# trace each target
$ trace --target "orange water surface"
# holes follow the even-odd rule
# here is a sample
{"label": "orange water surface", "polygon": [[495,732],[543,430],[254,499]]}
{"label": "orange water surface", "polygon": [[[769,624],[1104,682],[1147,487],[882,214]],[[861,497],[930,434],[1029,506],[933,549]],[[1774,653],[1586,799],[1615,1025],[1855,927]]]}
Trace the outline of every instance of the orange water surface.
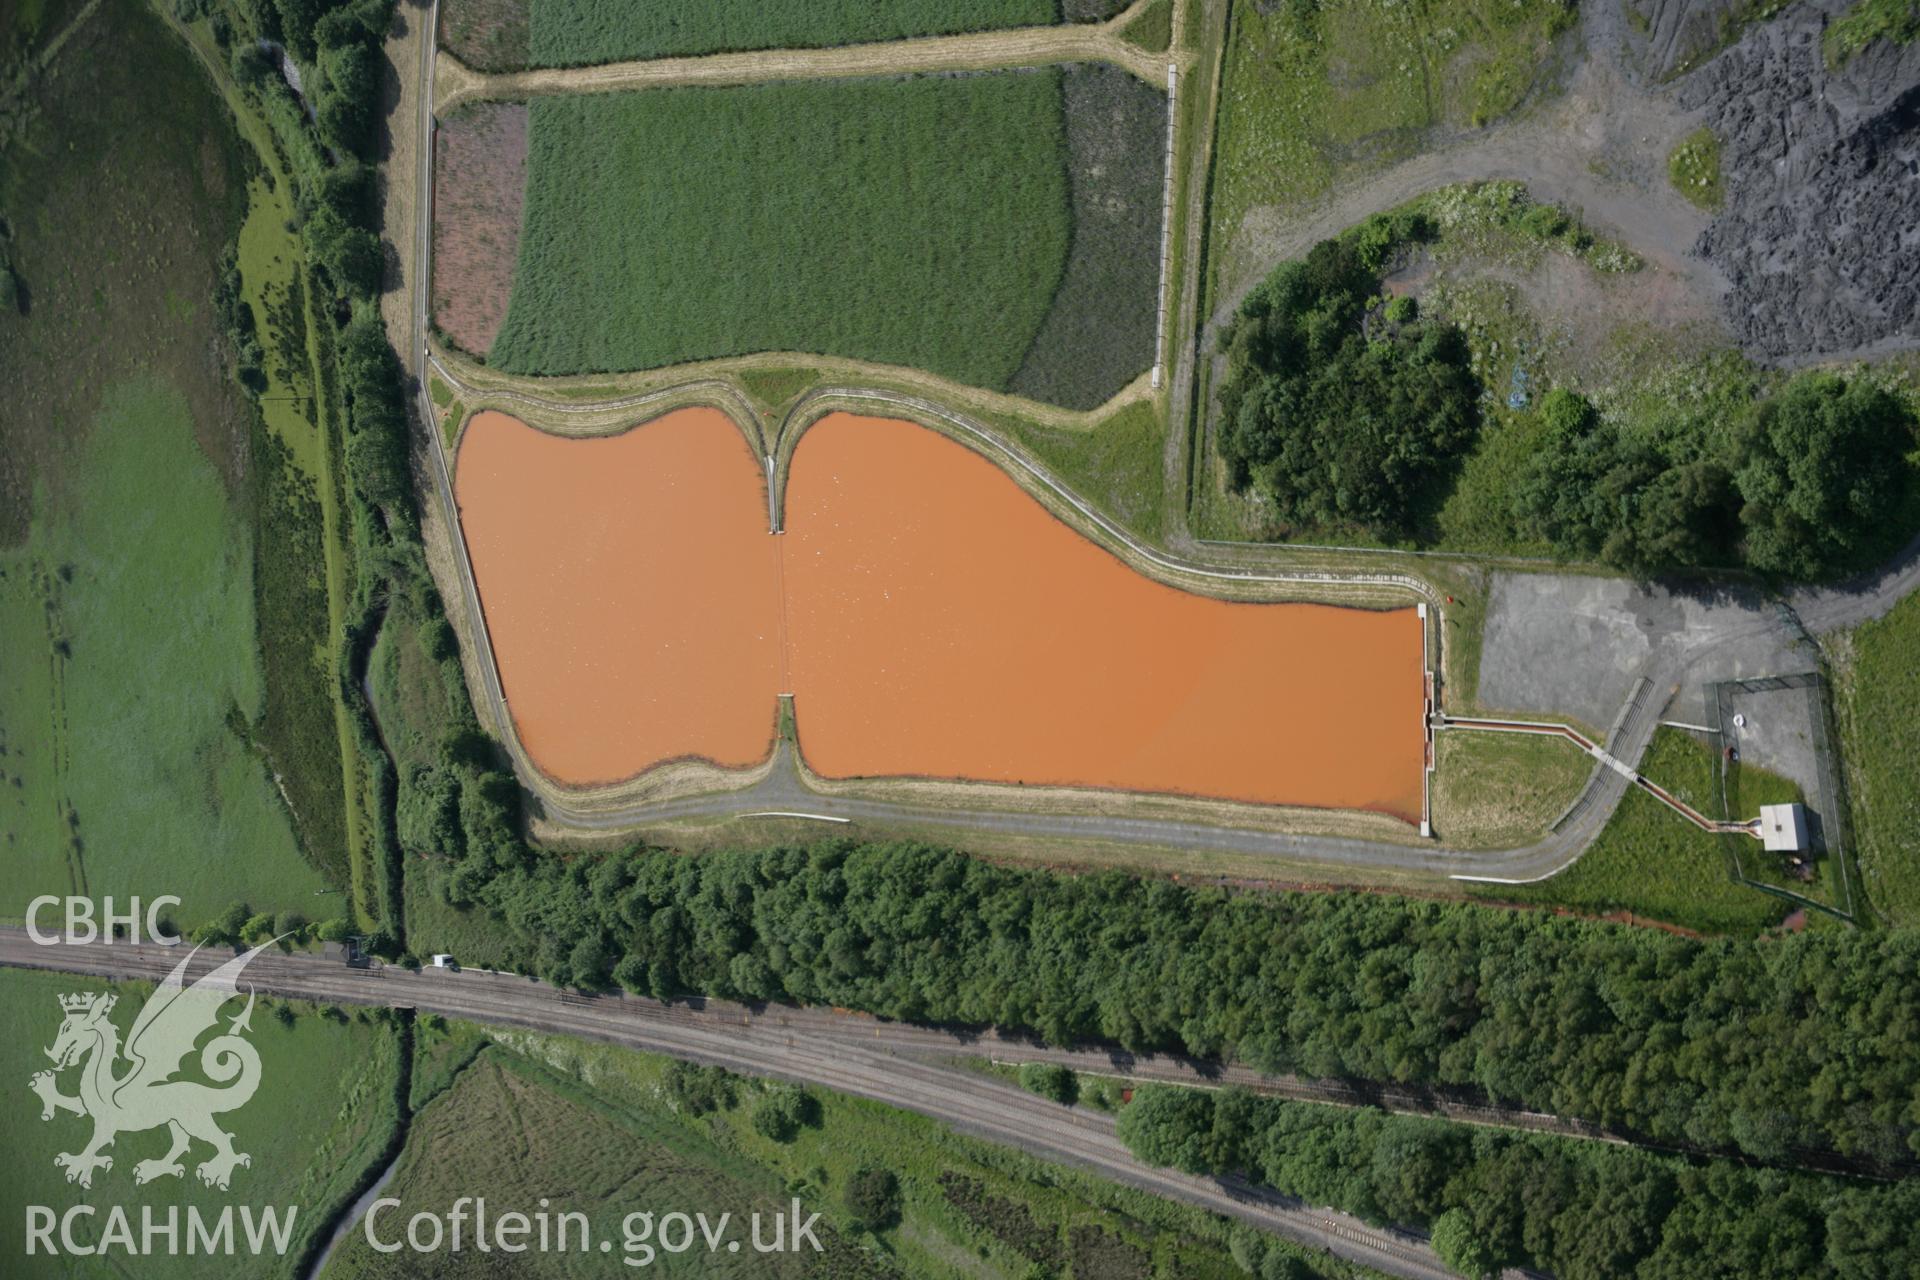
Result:
{"label": "orange water surface", "polygon": [[768,533],[764,472],[740,430],[717,409],[680,409],[618,436],[582,440],[553,437],[500,412],[479,412],[467,425],[458,453],[456,496],[504,691],[522,745],[543,771],[563,782],[581,785],[625,779],[669,758],[698,757],[731,767],[764,760],[771,746],[779,687],[777,540]]}
{"label": "orange water surface", "polygon": [[1182,793],[1246,801],[1381,810],[1417,823],[1421,814],[1424,764],[1422,632],[1414,609],[1374,612],[1311,605],[1233,603],[1193,595],[1144,578],[1052,516],[985,457],[916,424],[835,414],[810,427],[795,451],[786,493],[785,572],[791,669],[800,741],[810,766],[827,777],[910,775]]}
{"label": "orange water surface", "polygon": [[1422,627],[1413,610],[1373,612],[1310,605],[1228,603],[1147,580],[1055,518],[984,457],[916,424],[833,413],[807,430],[791,459],[783,536],[768,536],[763,475],[739,431],[718,411],[688,408],[607,440],[550,437],[501,414],[479,414],[462,440],[457,487],[466,535],[513,719],[530,756],[555,779],[576,785],[629,777],[670,758],[696,756],[735,766],[765,758],[784,666],[805,760],[824,777],[917,776],[1179,793],[1253,802],[1372,809],[1417,823],[1423,806]]}

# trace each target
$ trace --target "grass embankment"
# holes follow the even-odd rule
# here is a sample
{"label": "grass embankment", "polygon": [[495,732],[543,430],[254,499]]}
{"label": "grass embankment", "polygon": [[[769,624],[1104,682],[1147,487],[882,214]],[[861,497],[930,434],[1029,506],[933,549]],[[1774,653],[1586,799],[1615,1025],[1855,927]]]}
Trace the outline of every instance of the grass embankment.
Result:
{"label": "grass embankment", "polygon": [[[591,65],[622,61],[771,49],[816,48],[1050,24],[1059,20],[1059,6],[1051,0],[704,0],[701,4],[635,3],[630,0],[451,0],[441,20],[447,47],[469,66],[488,71]],[[1069,0],[1069,9],[1088,6]]]}
{"label": "grass embankment", "polygon": [[[1600,836],[1570,868],[1541,883],[1523,886],[1476,885],[1473,894],[1502,900],[1549,904],[1598,913],[1623,911],[1710,933],[1752,933],[1778,922],[1789,909],[1780,899],[1734,881],[1725,838],[1702,830],[1639,787],[1630,788]],[[1713,759],[1707,748],[1681,730],[1658,729],[1639,772],[1706,816],[1715,814]],[[1742,802],[1799,798],[1793,784],[1759,769],[1743,768]]]}
{"label": "grass embankment", "polygon": [[1317,4],[1273,4],[1235,0],[1221,103],[1212,223],[1218,248],[1229,249],[1248,210],[1261,205],[1295,206],[1323,195],[1344,175],[1414,155],[1433,127],[1481,125],[1512,111],[1553,72],[1552,39],[1573,20],[1573,7],[1556,0],[1426,0],[1388,6],[1369,0],[1330,0]]}
{"label": "grass embankment", "polygon": [[1089,67],[887,81],[808,82],[534,99],[526,213],[511,302],[488,362],[513,374],[561,374],[636,370],[761,351],[811,352],[923,369],[960,382],[1085,408],[1100,404],[1152,362],[1164,96],[1112,69]]}
{"label": "grass embankment", "polygon": [[1122,38],[1150,52],[1165,52],[1171,45],[1173,8],[1172,0],[1154,0],[1121,31]]}
{"label": "grass embankment", "polygon": [[1436,766],[1433,783],[1432,826],[1437,837],[1450,848],[1511,848],[1541,837],[1584,787],[1595,763],[1572,743],[1558,736],[1448,730],[1435,736]]}
{"label": "grass embankment", "polygon": [[1695,205],[1710,212],[1716,212],[1721,208],[1724,197],[1719,139],[1712,130],[1703,126],[1681,140],[1669,156],[1668,167],[1670,181],[1677,191]]}
{"label": "grass embankment", "polygon": [[456,449],[459,431],[465,416],[465,407],[457,397],[453,387],[436,375],[429,374],[430,397],[438,415],[438,426],[446,446],[450,461]]}
{"label": "grass embankment", "polygon": [[[221,266],[247,211],[250,162],[198,67],[142,4],[108,0],[65,41],[54,72],[28,80],[0,185],[17,304],[0,316],[0,340],[13,394],[0,479],[0,626],[17,661],[0,664],[0,767],[8,776],[0,801],[8,851],[7,898],[16,905],[41,892],[181,896],[180,923],[196,923],[243,895],[258,909],[311,912],[322,874],[345,880],[340,766],[322,670],[328,611],[312,602],[324,583],[313,485],[277,432],[262,425],[229,377],[220,310],[239,282]],[[263,307],[294,305],[277,293]]]}
{"label": "grass embankment", "polygon": [[[824,1257],[719,1252],[657,1257],[668,1273],[934,1277],[1056,1275],[1234,1280],[1242,1275],[1227,1253],[1228,1226],[1219,1218],[957,1135],[925,1117],[811,1088],[803,1122],[778,1139],[754,1124],[757,1111],[793,1087],[750,1080],[608,1046],[555,1037],[501,1032],[419,1118],[390,1194],[403,1200],[399,1216],[464,1194],[487,1195],[490,1206],[530,1205],[561,1181],[583,1189],[553,1209],[579,1209],[622,1251],[621,1217],[636,1209],[734,1214],[734,1231],[745,1240],[753,1211],[768,1215],[799,1197],[805,1215],[821,1213]],[[411,1274],[374,1254],[357,1235],[337,1264],[348,1278]],[[861,1174],[892,1174],[894,1192],[860,1200],[851,1191]],[[573,1274],[566,1259],[528,1255],[530,1276]],[[445,1030],[443,1055],[453,1058],[472,1032],[456,1023]],[[1354,1272],[1316,1258],[1314,1275],[1345,1276]]]}
{"label": "grass embankment", "polygon": [[[235,1170],[227,1192],[203,1186],[194,1169],[212,1150],[197,1140],[183,1160],[185,1174],[135,1186],[135,1163],[164,1155],[169,1142],[164,1128],[122,1132],[110,1150],[114,1167],[96,1173],[90,1191],[67,1183],[54,1154],[81,1150],[91,1129],[87,1120],[63,1112],[41,1124],[38,1103],[23,1090],[28,1076],[50,1065],[41,1050],[53,1043],[63,1018],[58,996],[81,991],[110,991],[119,997],[110,1019],[125,1034],[153,987],[143,984],[106,984],[83,976],[0,970],[0,1072],[21,1084],[20,1119],[0,1183],[0,1258],[24,1258],[25,1205],[45,1205],[58,1214],[75,1204],[125,1204],[139,1248],[140,1213],[147,1208],[163,1223],[169,1208],[195,1206],[211,1222],[228,1205],[295,1207],[290,1246],[284,1256],[240,1254],[239,1272],[252,1276],[292,1277],[301,1252],[349,1197],[388,1144],[398,1119],[396,1095],[400,1037],[385,1015],[322,1010],[306,1003],[261,1000],[254,1008],[247,1039],[259,1053],[261,1086],[246,1104],[218,1118],[251,1163]],[[208,1275],[207,1259],[186,1253],[184,1216],[178,1250],[169,1255],[164,1242],[124,1270],[157,1280]],[[104,1216],[80,1222],[81,1239],[102,1238]],[[84,1265],[70,1274],[109,1274],[125,1255],[114,1250],[98,1272]],[[55,1083],[69,1096],[77,1090],[77,1072],[67,1071]],[[187,1057],[186,1077],[197,1079],[196,1056]],[[230,1017],[241,1009],[236,1001],[224,1012]]]}
{"label": "grass embankment", "polygon": [[1831,651],[1835,680],[1835,699],[1852,821],[1852,839],[1869,900],[1881,916],[1896,926],[1920,923],[1920,785],[1920,596],[1910,596],[1883,619],[1865,624],[1833,642]]}
{"label": "grass embankment", "polygon": [[1142,540],[1157,544],[1165,532],[1164,419],[1156,402],[1147,400],[1128,404],[1091,427],[1079,430],[1047,427],[1027,420],[1009,418],[999,423],[1061,481]]}

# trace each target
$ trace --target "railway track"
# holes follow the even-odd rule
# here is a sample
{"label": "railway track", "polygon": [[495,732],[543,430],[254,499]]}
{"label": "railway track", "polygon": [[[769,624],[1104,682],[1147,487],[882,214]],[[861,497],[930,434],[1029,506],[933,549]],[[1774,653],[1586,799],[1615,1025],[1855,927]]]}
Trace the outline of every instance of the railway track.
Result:
{"label": "railway track", "polygon": [[[986,1074],[941,1065],[841,1028],[837,1035],[807,1034],[831,1023],[799,1028],[737,1006],[710,1011],[623,997],[599,997],[564,991],[513,975],[353,968],[306,953],[280,954],[268,951],[248,966],[246,981],[261,993],[332,1003],[408,1008],[495,1026],[585,1038],[759,1075],[809,1083],[925,1114],[966,1134],[1088,1170],[1098,1176],[1220,1213],[1390,1274],[1421,1280],[1441,1280],[1449,1274],[1423,1242],[1232,1180],[1202,1178],[1145,1165],[1131,1155],[1105,1114],[1059,1106]],[[0,927],[0,965],[155,982],[180,962],[183,952],[150,944],[38,945],[20,927]],[[226,958],[224,952],[192,961],[195,976]]]}

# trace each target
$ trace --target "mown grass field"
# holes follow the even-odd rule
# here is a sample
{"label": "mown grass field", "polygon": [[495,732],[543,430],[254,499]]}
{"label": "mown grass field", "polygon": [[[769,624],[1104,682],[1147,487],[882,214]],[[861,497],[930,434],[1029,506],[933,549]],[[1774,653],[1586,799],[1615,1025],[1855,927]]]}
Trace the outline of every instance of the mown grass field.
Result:
{"label": "mown grass field", "polygon": [[[311,1005],[262,1001],[255,1005],[248,1037],[261,1058],[261,1087],[244,1106],[220,1115],[220,1122],[252,1163],[235,1170],[228,1192],[202,1186],[193,1169],[210,1151],[197,1142],[184,1160],[185,1175],[135,1186],[134,1164],[164,1154],[168,1144],[164,1129],[123,1132],[111,1148],[113,1167],[96,1173],[91,1191],[67,1183],[54,1155],[81,1149],[90,1133],[88,1121],[63,1112],[43,1124],[38,1101],[24,1087],[30,1075],[49,1066],[42,1050],[53,1043],[63,1017],[57,997],[79,991],[113,991],[120,999],[110,1018],[124,1035],[152,988],[142,984],[107,984],[75,975],[0,970],[0,1072],[18,1085],[6,1170],[0,1173],[0,1255],[17,1267],[25,1253],[25,1205],[45,1205],[60,1213],[76,1203],[124,1206],[138,1239],[141,1207],[150,1207],[163,1219],[168,1207],[195,1206],[211,1216],[228,1204],[297,1209],[287,1255],[220,1259],[238,1276],[293,1277],[300,1252],[380,1156],[397,1121],[395,1090],[399,1060],[399,1035],[388,1022],[370,1015],[324,1013]],[[160,1279],[214,1275],[207,1258],[183,1256],[177,1256],[35,1259],[18,1275],[87,1277],[122,1274]],[[57,1082],[63,1094],[76,1093],[78,1072],[69,1069]],[[185,1078],[197,1078],[197,1057],[188,1058]],[[104,1231],[103,1218],[95,1216],[90,1230]],[[275,1011],[283,1006],[293,1016],[286,1022]]]}
{"label": "mown grass field", "polygon": [[1100,404],[1152,362],[1164,96],[1114,71],[1052,68],[990,74],[542,97],[533,101],[526,213],[510,304],[488,362],[514,374],[569,374],[632,370],[769,350],[833,355],[921,369],[975,386],[1017,390],[1081,408]]}
{"label": "mown grass field", "polygon": [[1510,113],[1553,72],[1552,38],[1572,20],[1573,7],[1561,0],[1419,0],[1387,5],[1374,0],[1325,0],[1317,4],[1267,4],[1254,0],[1235,0],[1221,97],[1212,232],[1218,250],[1228,252],[1247,212],[1258,205],[1295,206],[1323,195],[1343,176],[1414,155],[1434,127],[1475,127]]}
{"label": "mown grass field", "polygon": [[1560,737],[1487,732],[1451,731],[1435,735],[1436,769],[1433,781],[1432,825],[1438,838],[1449,846],[1465,848],[1514,847],[1543,837],[1551,824],[1579,794],[1592,772],[1593,761],[1571,743]]}
{"label": "mown grass field", "polygon": [[1852,821],[1852,838],[1869,900],[1881,917],[1898,926],[1920,922],[1920,769],[1920,597],[1910,596],[1882,619],[1864,624],[1835,642],[1831,651],[1836,711]]}
{"label": "mown grass field", "polygon": [[[1597,841],[1570,868],[1539,884],[1525,886],[1475,885],[1472,894],[1501,900],[1558,905],[1595,913],[1624,911],[1708,933],[1750,934],[1776,923],[1787,914],[1787,905],[1771,895],[1734,882],[1723,838],[1701,830],[1638,787],[1629,790]],[[1706,747],[1680,730],[1658,729],[1639,771],[1706,815],[1714,814],[1713,758]],[[1757,769],[1745,769],[1748,792],[1776,797],[1780,780]]]}
{"label": "mown grass field", "polygon": [[[314,891],[326,883],[301,844],[322,863],[337,839],[342,783],[320,676],[305,686],[269,675],[311,671],[326,635],[326,612],[300,607],[321,560],[299,521],[285,521],[288,472],[230,379],[215,303],[223,255],[246,210],[248,163],[200,69],[143,4],[107,0],[72,34],[52,71],[28,85],[26,121],[7,147],[0,207],[13,233],[8,252],[27,304],[0,317],[0,361],[8,370],[12,409],[1,428],[0,623],[10,661],[0,664],[0,826],[7,850],[0,915],[17,916],[34,893],[178,894],[182,924],[208,918],[234,899],[316,916]],[[298,566],[299,583],[259,572],[263,565]]]}
{"label": "mown grass field", "polygon": [[[798,1196],[806,1213],[820,1212],[829,1252],[809,1275],[1018,1278],[1038,1274],[1105,1278],[1235,1280],[1243,1275],[1227,1255],[1225,1222],[1215,1217],[957,1135],[921,1116],[812,1088],[819,1115],[784,1142],[762,1135],[751,1123],[755,1105],[773,1085],[735,1078],[730,1102],[698,1115],[672,1083],[672,1060],[569,1039],[498,1030],[497,1043],[459,1074],[451,1090],[421,1114],[392,1194],[434,1205],[455,1192],[428,1171],[468,1161],[459,1194],[487,1194],[490,1206],[575,1188],[598,1228],[610,1216],[618,1256],[618,1209],[625,1203],[666,1211],[765,1209]],[[859,1225],[846,1205],[846,1189],[857,1173],[875,1168],[894,1173],[900,1191],[898,1219],[874,1230]],[[736,1275],[734,1254],[710,1260],[698,1249],[677,1257],[660,1256],[650,1268],[671,1274]],[[351,1277],[411,1274],[386,1270],[358,1243],[327,1274]],[[439,1053],[448,1058],[459,1052],[461,1024],[451,1024]],[[529,1266],[527,1275],[573,1275],[549,1259]],[[769,1257],[748,1274],[780,1274]]]}

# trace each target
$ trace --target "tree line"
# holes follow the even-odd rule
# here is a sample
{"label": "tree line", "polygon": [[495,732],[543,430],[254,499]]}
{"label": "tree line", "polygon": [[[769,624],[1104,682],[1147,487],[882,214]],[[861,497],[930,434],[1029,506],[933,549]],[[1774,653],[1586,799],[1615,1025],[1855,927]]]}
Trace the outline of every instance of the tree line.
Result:
{"label": "tree line", "polygon": [[1118,1120],[1121,1139],[1144,1161],[1202,1175],[1240,1174],[1315,1205],[1329,1205],[1374,1223],[1425,1229],[1442,1260],[1465,1276],[1482,1278],[1511,1265],[1546,1271],[1562,1280],[1739,1277],[1743,1280],[1888,1280],[1920,1274],[1920,1235],[1908,1229],[1920,1209],[1920,1180],[1880,1183],[1748,1167],[1726,1160],[1692,1161],[1629,1147],[1262,1097],[1234,1087],[1220,1092],[1151,1084],[1138,1089]]}
{"label": "tree line", "polygon": [[461,795],[463,858],[446,882],[453,904],[494,911],[518,942],[514,964],[562,985],[618,985],[667,1000],[689,994],[845,1006],[905,1020],[1024,1029],[1052,1042],[1092,1040],[1243,1062],[1269,1072],[1450,1087],[1664,1141],[1788,1162],[1801,1150],[1829,1150],[1891,1166],[1920,1153],[1920,1064],[1907,1029],[1920,1024],[1920,938],[1911,933],[1820,932],[1755,940],[1704,940],[1543,914],[1370,895],[1240,893],[1106,873],[1081,877],[998,866],[925,845],[836,843],[687,857],[651,850],[613,857],[537,857],[516,837],[511,781],[476,770]]}

